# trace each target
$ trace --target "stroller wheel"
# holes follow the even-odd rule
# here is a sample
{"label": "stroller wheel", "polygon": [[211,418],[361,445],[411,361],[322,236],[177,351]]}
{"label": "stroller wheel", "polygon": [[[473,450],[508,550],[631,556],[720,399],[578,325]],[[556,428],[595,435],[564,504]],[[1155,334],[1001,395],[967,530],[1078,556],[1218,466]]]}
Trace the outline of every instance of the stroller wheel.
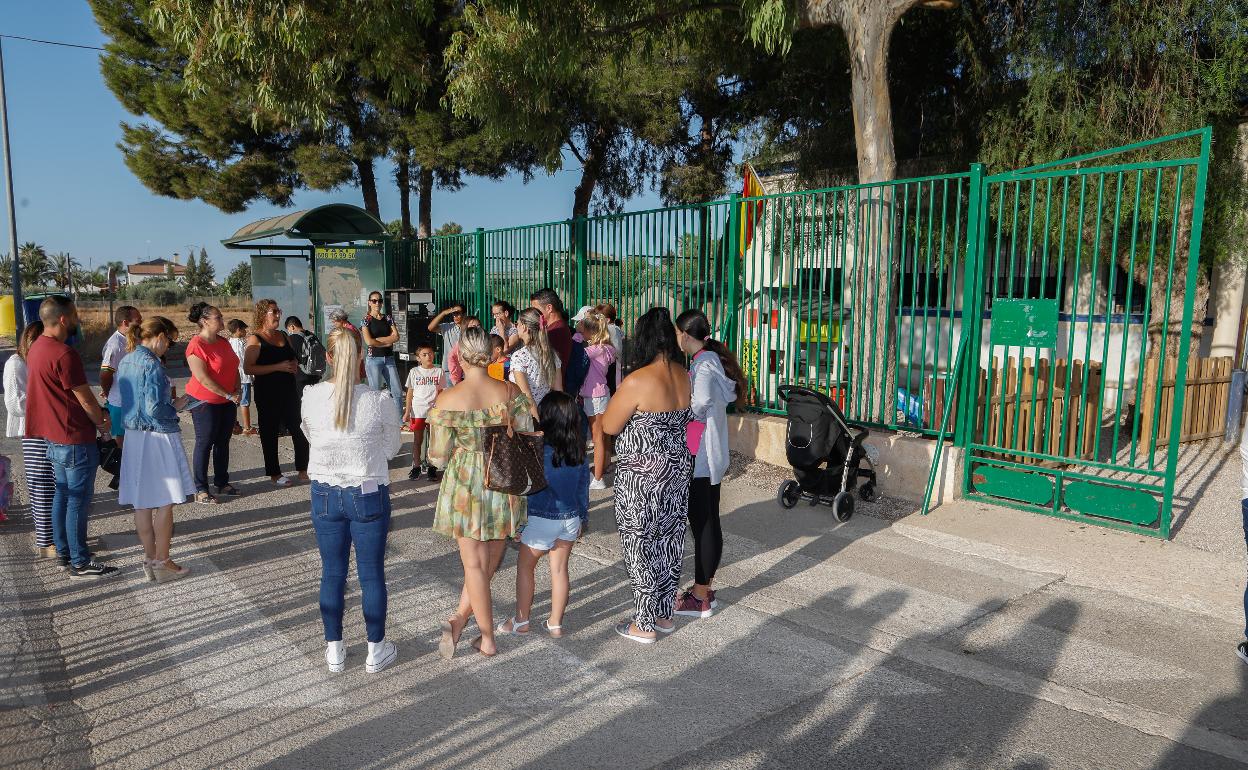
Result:
{"label": "stroller wheel", "polygon": [[840,522],[846,522],[852,517],[854,509],[854,497],[851,491],[842,491],[835,496],[832,505],[835,518]]}
{"label": "stroller wheel", "polygon": [[800,499],[801,495],[800,485],[794,480],[787,480],[780,485],[777,495],[777,499],[781,506],[787,509],[793,508]]}
{"label": "stroller wheel", "polygon": [[868,482],[860,487],[858,491],[859,496],[862,501],[870,503],[878,499],[878,493],[874,483]]}

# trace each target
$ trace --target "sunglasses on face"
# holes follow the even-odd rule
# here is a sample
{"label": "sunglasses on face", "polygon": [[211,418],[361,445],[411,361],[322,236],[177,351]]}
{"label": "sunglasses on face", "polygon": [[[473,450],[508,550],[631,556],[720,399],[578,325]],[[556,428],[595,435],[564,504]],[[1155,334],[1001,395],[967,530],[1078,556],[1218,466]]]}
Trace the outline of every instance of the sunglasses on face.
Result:
{"label": "sunglasses on face", "polygon": [[371,298],[368,300],[369,304],[379,304],[383,301],[379,298]]}

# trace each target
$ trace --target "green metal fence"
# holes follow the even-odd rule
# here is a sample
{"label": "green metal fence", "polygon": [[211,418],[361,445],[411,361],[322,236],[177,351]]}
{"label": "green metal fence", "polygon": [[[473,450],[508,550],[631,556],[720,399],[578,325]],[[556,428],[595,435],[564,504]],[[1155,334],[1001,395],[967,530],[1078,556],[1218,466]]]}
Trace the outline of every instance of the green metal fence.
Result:
{"label": "green metal fence", "polygon": [[[982,224],[973,260],[979,264],[965,312],[983,321],[969,326],[971,348],[979,354],[964,378],[963,444],[968,449],[964,485],[970,495],[1100,524],[1169,537],[1189,349],[1194,332],[1193,311],[1210,140],[1207,129],[983,178],[978,221]],[[1163,404],[1160,379],[1167,360],[1177,360],[1172,399]]]}
{"label": "green metal fence", "polygon": [[[1187,360],[1191,317],[1210,136],[1207,129],[989,177],[978,163],[963,173],[775,194],[399,242],[386,246],[392,283],[431,286],[440,302],[459,301],[488,322],[490,304],[502,299],[524,308],[535,289],[553,286],[569,307],[611,301],[627,330],[639,315],[653,306],[705,310],[717,335],[736,351],[752,384],[751,409],[778,413],[780,384],[801,384],[832,395],[852,421],[943,437],[948,432],[967,453],[963,478],[968,495],[1168,537],[1186,367],[1178,367],[1173,409],[1140,403],[1141,393],[1160,398],[1161,389],[1143,381],[1149,358]],[[1195,143],[1200,153],[1160,159],[1156,154]],[[1157,423],[1172,418],[1168,434]]]}

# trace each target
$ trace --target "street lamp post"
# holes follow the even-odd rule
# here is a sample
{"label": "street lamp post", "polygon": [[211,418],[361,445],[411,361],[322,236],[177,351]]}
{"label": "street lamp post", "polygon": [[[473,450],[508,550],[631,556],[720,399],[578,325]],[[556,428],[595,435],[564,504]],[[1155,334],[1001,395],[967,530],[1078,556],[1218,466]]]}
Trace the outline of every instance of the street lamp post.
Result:
{"label": "street lamp post", "polygon": [[20,339],[24,326],[24,313],[22,307],[22,294],[20,264],[18,251],[12,171],[12,162],[8,128],[7,101],[5,91],[2,48],[0,48],[0,143],[3,149],[7,204],[9,220],[9,238],[11,261],[11,276],[14,318],[16,339]]}

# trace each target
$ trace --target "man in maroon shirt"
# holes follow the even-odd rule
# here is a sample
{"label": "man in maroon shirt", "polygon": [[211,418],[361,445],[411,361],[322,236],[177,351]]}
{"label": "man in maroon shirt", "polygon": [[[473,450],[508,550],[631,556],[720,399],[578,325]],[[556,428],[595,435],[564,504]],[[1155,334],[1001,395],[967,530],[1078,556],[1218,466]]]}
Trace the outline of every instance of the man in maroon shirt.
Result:
{"label": "man in maroon shirt", "polygon": [[87,382],[81,357],[64,342],[78,325],[77,311],[72,301],[65,297],[51,296],[42,301],[39,313],[46,330],[31,346],[27,355],[28,376],[26,418],[26,438],[42,438],[48,443],[47,454],[55,479],[52,513],[53,540],[62,566],[68,569],[71,578],[97,579],[118,574],[117,568],[103,565],[94,559],[87,546],[87,521],[99,457],[95,437],[96,433],[107,436],[110,430],[109,417],[96,400]]}
{"label": "man in maroon shirt", "polygon": [[564,307],[557,293],[552,288],[543,288],[531,294],[531,306],[542,314],[543,324],[552,348],[559,357],[561,369],[566,375],[572,350],[572,332],[564,320]]}

